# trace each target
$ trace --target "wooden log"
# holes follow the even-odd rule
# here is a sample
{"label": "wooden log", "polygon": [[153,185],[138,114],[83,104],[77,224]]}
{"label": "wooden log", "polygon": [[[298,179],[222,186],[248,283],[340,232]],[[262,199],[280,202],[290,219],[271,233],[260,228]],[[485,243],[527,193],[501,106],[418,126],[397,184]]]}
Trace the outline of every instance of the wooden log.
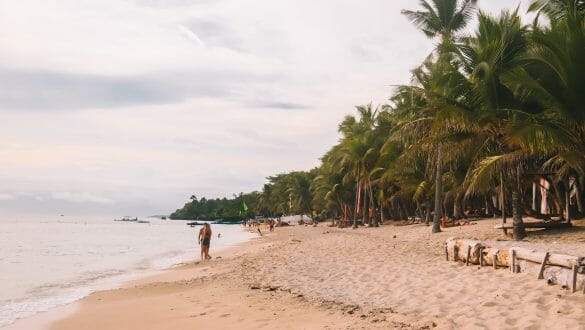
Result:
{"label": "wooden log", "polygon": [[547,260],[549,256],[549,252],[545,252],[544,257],[543,255],[542,261],[539,272],[537,276],[537,279],[543,279],[543,275],[544,271],[547,261]]}
{"label": "wooden log", "polygon": [[[548,253],[548,264],[553,265],[559,266],[567,268],[572,269],[573,265],[580,265],[583,261],[583,257],[578,257],[560,254],[552,253]],[[526,260],[537,263],[541,263],[544,253],[534,250],[524,248],[514,247],[512,248],[516,253],[516,258]]]}
{"label": "wooden log", "polygon": [[466,263],[466,265],[471,264],[478,264],[480,257],[480,249],[484,245],[479,241],[463,239],[455,239],[451,238],[446,241],[446,254],[449,256],[445,257],[453,261],[462,261]]}
{"label": "wooden log", "polygon": [[509,262],[510,258],[509,249],[502,249],[486,247],[483,251],[485,258],[485,264],[494,266],[494,263],[496,264],[495,266],[509,267]]}

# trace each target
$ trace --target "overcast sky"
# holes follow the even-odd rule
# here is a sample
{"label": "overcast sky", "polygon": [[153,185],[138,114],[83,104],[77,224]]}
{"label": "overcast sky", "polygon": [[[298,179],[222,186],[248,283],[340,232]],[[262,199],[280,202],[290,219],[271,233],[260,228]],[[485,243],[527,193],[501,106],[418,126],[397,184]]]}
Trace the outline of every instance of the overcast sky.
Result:
{"label": "overcast sky", "polygon": [[[234,193],[260,190],[267,176],[294,170],[306,170],[319,165],[319,158],[338,140],[337,125],[345,115],[353,113],[354,105],[385,102],[392,91],[392,85],[408,83],[411,71],[434,46],[399,13],[402,8],[418,9],[418,1],[407,0],[0,0],[0,213],[5,214],[81,214],[134,215],[167,214],[182,206],[191,194],[210,197],[231,197]],[[520,1],[480,0],[480,7],[492,13],[516,6]]]}

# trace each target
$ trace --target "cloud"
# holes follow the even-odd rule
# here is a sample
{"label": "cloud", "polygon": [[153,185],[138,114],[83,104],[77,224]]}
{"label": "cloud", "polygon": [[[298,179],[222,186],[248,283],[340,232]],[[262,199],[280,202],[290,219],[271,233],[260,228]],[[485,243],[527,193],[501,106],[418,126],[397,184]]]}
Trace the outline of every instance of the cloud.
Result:
{"label": "cloud", "polygon": [[11,201],[16,199],[16,196],[14,194],[4,193],[0,193],[0,201]]}
{"label": "cloud", "polygon": [[303,104],[290,102],[268,101],[257,101],[255,102],[253,101],[248,103],[248,106],[254,108],[270,108],[275,109],[292,110],[307,109],[308,107],[309,106]]}
{"label": "cloud", "polygon": [[100,196],[95,195],[90,193],[82,193],[60,192],[51,193],[51,197],[53,200],[57,200],[75,203],[85,203],[106,204],[113,204],[114,202],[113,200]]}
{"label": "cloud", "polygon": [[[95,108],[108,108],[140,104],[159,104],[178,103],[188,99],[201,97],[228,98],[241,101],[244,106],[250,103],[244,99],[251,96],[237,92],[252,85],[260,85],[273,80],[274,76],[264,76],[252,73],[205,70],[186,72],[169,72],[135,76],[113,76],[82,74],[48,71],[31,71],[0,69],[0,106],[6,109],[20,109],[35,110],[58,109],[65,110]],[[292,103],[259,100],[267,107],[294,109],[303,107]]]}
{"label": "cloud", "polygon": [[197,45],[202,47],[206,46],[204,42],[200,39],[198,35],[191,30],[184,26],[180,25],[178,27],[179,32],[183,35],[189,40],[193,42]]}
{"label": "cloud", "polygon": [[[352,114],[355,105],[387,102],[392,86],[409,82],[411,70],[428,55],[434,45],[399,12],[402,8],[416,9],[415,1],[211,0],[66,0],[54,1],[20,0],[3,2],[0,16],[0,180],[3,184],[2,209],[16,213],[34,211],[56,214],[75,212],[114,213],[121,214],[163,213],[176,209],[189,195],[220,197],[261,188],[267,176],[293,170],[306,170],[319,164],[319,158],[338,140],[337,125],[346,114]],[[484,5],[491,12],[510,6],[508,0],[492,0]]]}
{"label": "cloud", "polygon": [[197,36],[201,42],[210,47],[219,47],[239,51],[244,51],[242,38],[238,36],[237,32],[228,25],[220,21],[222,20],[200,19],[193,19],[184,23],[184,28],[188,31]]}
{"label": "cloud", "polygon": [[157,8],[163,8],[186,7],[190,7],[188,6],[207,4],[214,2],[216,3],[221,0],[133,0],[133,2],[140,6],[143,6]]}

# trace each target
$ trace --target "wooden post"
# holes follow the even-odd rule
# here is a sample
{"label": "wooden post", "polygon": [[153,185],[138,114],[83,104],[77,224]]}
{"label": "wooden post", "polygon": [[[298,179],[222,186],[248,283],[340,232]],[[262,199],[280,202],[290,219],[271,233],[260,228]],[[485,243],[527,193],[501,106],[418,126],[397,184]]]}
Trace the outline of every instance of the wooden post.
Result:
{"label": "wooden post", "polygon": [[573,265],[572,274],[572,293],[576,292],[577,281],[578,267],[579,269],[578,265]]}
{"label": "wooden post", "polygon": [[454,256],[453,260],[456,261],[457,261],[458,257],[458,248],[456,244],[454,247]]}
{"label": "wooden post", "polygon": [[544,278],[543,275],[546,263],[549,256],[549,252],[546,252],[543,258],[541,266],[538,274],[537,279],[542,279]]}
{"label": "wooden post", "polygon": [[480,247],[479,250],[479,262],[480,268],[484,266],[483,251],[483,247]]}
{"label": "wooden post", "polygon": [[445,251],[446,261],[449,261],[449,256],[448,247],[446,243],[445,246]]}
{"label": "wooden post", "polygon": [[467,253],[466,262],[466,266],[468,266],[470,261],[471,251],[471,247],[472,246],[468,245]]}
{"label": "wooden post", "polygon": [[497,269],[497,253],[496,251],[493,255],[493,269]]}
{"label": "wooden post", "polygon": [[516,272],[516,251],[513,249],[511,249],[510,254],[511,254],[510,269],[511,272],[514,273]]}

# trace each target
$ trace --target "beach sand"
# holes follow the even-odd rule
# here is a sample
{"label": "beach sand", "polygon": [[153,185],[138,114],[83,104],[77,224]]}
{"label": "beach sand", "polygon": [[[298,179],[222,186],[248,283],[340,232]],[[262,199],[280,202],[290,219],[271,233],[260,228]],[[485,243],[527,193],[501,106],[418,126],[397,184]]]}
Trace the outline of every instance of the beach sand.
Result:
{"label": "beach sand", "polygon": [[[523,242],[517,243],[493,228],[499,219],[478,220],[475,225],[448,228],[439,234],[430,234],[430,227],[420,224],[399,226],[396,222],[376,228],[343,229],[327,227],[323,222],[317,227],[297,226],[278,228],[273,233],[217,255],[209,262],[195,262],[179,266],[163,274],[132,283],[124,288],[94,293],[70,308],[65,317],[52,323],[49,329],[195,329],[204,327],[216,329],[352,329],[394,328],[409,329],[585,329],[585,296],[582,292],[573,293],[526,273],[514,274],[505,269],[482,268],[445,261],[443,245],[448,237],[477,239],[506,246],[522,246],[581,256],[585,255],[585,221],[575,221],[576,226],[568,230],[529,231],[529,237]],[[12,328],[17,329],[25,323],[18,322]]]}

